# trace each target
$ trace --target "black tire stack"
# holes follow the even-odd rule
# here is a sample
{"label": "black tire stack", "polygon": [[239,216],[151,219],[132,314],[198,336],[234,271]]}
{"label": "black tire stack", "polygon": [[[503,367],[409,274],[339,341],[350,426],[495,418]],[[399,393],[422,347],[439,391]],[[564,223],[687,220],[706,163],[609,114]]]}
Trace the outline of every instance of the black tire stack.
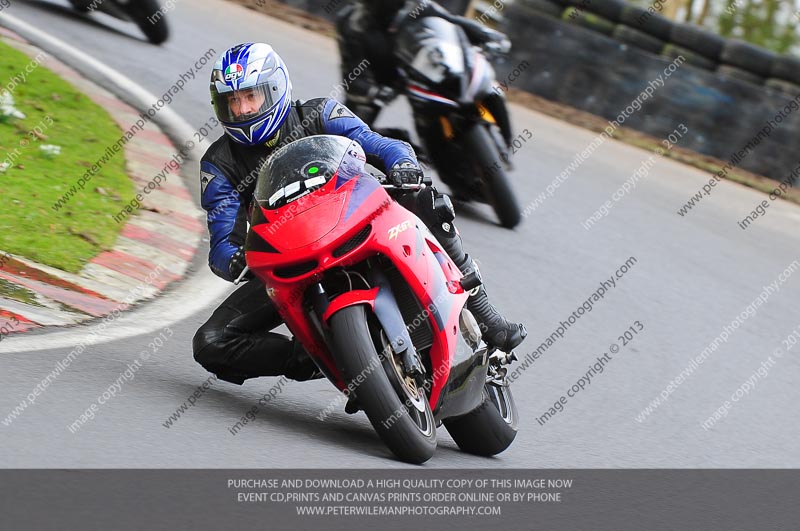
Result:
{"label": "black tire stack", "polygon": [[616,24],[619,20],[620,15],[626,4],[623,0],[554,0],[562,6],[563,11],[561,16],[562,20],[609,36],[613,34]]}
{"label": "black tire stack", "polygon": [[636,30],[655,38],[659,39],[665,43],[669,41],[673,22],[657,13],[641,7],[632,5],[626,5],[620,15],[619,22]]}
{"label": "black tire stack", "polygon": [[564,10],[564,6],[555,0],[523,0],[520,5],[524,8],[531,10],[538,14],[542,14],[556,18],[560,18]]}
{"label": "black tire stack", "polygon": [[772,62],[769,75],[764,84],[770,89],[781,92],[794,98],[800,95],[800,58],[789,56],[776,56]]}
{"label": "black tire stack", "polygon": [[730,39],[725,44],[720,58],[721,64],[717,69],[718,73],[726,77],[740,80],[758,85],[763,85],[765,78],[769,76],[771,65],[777,56],[769,51],[749,43],[735,39]]}
{"label": "black tire stack", "polygon": [[766,87],[793,97],[800,95],[800,58],[779,55],[758,46],[736,39],[727,39],[698,26],[674,22],[649,9],[631,5],[623,0],[520,0],[520,4],[537,13],[542,14],[601,33],[623,43],[663,57],[672,61],[682,57],[686,65],[714,72],[723,77]]}
{"label": "black tire stack", "polygon": [[664,41],[626,25],[620,24],[615,27],[613,36],[616,40],[621,42],[654,54],[659,54],[665,45]]}
{"label": "black tire stack", "polygon": [[680,54],[685,58],[687,64],[707,70],[716,70],[725,44],[725,39],[709,31],[695,25],[685,24],[673,24],[670,33],[670,42],[661,53],[667,57],[675,60]]}

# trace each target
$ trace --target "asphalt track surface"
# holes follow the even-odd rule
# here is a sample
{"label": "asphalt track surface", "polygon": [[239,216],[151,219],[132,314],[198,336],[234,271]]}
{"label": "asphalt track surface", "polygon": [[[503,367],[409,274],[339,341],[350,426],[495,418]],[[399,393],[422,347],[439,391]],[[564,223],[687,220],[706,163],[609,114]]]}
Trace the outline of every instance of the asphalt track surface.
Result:
{"label": "asphalt track surface", "polygon": [[[800,467],[797,444],[800,434],[795,408],[799,398],[798,345],[777,359],[773,353],[800,324],[800,275],[794,272],[698,366],[668,394],[668,400],[640,422],[636,417],[771,283],[800,256],[800,208],[777,200],[746,232],[736,224],[765,197],[761,193],[724,181],[684,218],[675,213],[709,178],[703,172],[660,158],[645,178],[590,231],[581,226],[650,155],[638,149],[608,140],[513,232],[498,227],[487,207],[460,207],[458,223],[468,251],[478,257],[493,300],[510,318],[526,322],[531,335],[519,351],[521,358],[536,348],[632,256],[637,263],[519,377],[513,387],[522,419],[519,435],[510,449],[494,459],[479,458],[461,453],[443,429],[439,429],[439,450],[425,467],[529,468],[570,467],[691,468]],[[323,422],[316,417],[338,394],[328,382],[290,383],[235,436],[228,431],[278,379],[251,380],[242,387],[217,381],[168,429],[163,424],[209,375],[191,359],[191,337],[220,299],[179,287],[160,301],[130,313],[131,330],[169,326],[172,336],[94,417],[73,434],[68,428],[138,357],[159,332],[114,339],[90,346],[40,397],[9,425],[0,425],[0,467],[136,467],[159,468],[403,467],[380,442],[363,414],[349,416],[339,407]],[[17,1],[5,12],[61,39],[134,80],[153,94],[160,95],[210,47],[219,52],[240,41],[269,41],[289,64],[297,98],[328,96],[340,79],[335,41],[219,0],[180,2],[168,15],[173,37],[162,47],[147,45],[136,28],[102,15],[83,16],[73,13],[65,2]],[[530,204],[597,135],[519,107],[511,107],[515,130],[534,134],[515,155],[514,184],[524,206]],[[6,339],[0,347],[0,419],[7,415],[64,358],[85,331],[80,328],[57,347],[45,342],[49,333]],[[201,127],[212,114],[207,89],[209,64],[169,106],[193,127]],[[614,343],[621,348],[562,409],[543,423],[538,420]],[[379,124],[410,126],[408,107],[402,102],[388,109]],[[700,425],[728,400],[727,415],[707,430]],[[644,327],[627,346],[618,338],[638,320]],[[159,308],[182,308],[184,317],[172,322],[173,313]],[[33,345],[28,353],[13,346]],[[202,255],[194,270],[205,268]]]}

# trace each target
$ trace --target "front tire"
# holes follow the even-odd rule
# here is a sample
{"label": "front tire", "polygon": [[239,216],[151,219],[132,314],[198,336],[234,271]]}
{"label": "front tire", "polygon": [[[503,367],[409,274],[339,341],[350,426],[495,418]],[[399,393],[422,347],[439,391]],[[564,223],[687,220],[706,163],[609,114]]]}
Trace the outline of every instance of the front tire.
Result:
{"label": "front tire", "polygon": [[84,1],[76,0],[69,0],[72,6],[77,12],[82,13],[89,13],[91,10],[88,3]]}
{"label": "front tire", "polygon": [[516,226],[521,220],[521,211],[511,186],[509,177],[506,172],[498,150],[490,134],[484,125],[479,124],[472,127],[466,134],[466,145],[468,152],[472,153],[478,166],[484,186],[486,197],[492,205],[502,226],[510,229]]}
{"label": "front tire", "polygon": [[[146,36],[149,42],[156,45],[160,45],[168,39],[169,32],[165,16],[160,10],[160,6],[157,0],[140,0],[131,2],[126,9],[133,20]],[[154,18],[157,12],[160,17],[152,23],[149,18]]]}
{"label": "front tire", "polygon": [[444,420],[444,424],[451,436],[462,451],[473,454],[487,457],[499,454],[508,448],[516,437],[518,424],[518,415],[515,403],[509,386],[492,383],[487,383],[484,388],[484,399],[480,406],[465,415]]}
{"label": "front tire", "polygon": [[393,356],[391,348],[381,349],[388,354],[380,357],[368,325],[367,311],[361,305],[344,308],[330,318],[330,326],[334,344],[333,355],[348,385],[354,389],[360,406],[366,414],[375,430],[390,450],[401,460],[415,464],[420,464],[430,459],[436,448],[436,427],[427,396],[423,389],[418,389],[419,396],[415,400],[401,394],[389,378],[386,356]]}

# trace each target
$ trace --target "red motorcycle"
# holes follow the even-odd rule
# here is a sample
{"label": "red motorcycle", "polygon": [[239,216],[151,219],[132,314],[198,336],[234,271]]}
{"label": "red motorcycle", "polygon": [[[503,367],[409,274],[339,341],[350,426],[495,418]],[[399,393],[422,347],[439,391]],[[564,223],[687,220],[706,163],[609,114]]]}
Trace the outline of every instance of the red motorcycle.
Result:
{"label": "red motorcycle", "polygon": [[323,135],[300,139],[276,151],[261,170],[256,187],[245,248],[248,267],[264,284],[290,331],[304,345],[321,371],[367,415],[372,425],[386,445],[402,460],[418,464],[429,460],[436,448],[436,427],[443,423],[462,451],[488,456],[503,452],[516,437],[518,415],[505,372],[515,355],[489,349],[482,341],[480,327],[465,306],[469,291],[481,285],[478,275],[463,276],[419,218],[395,202],[386,191],[395,188],[366,171],[363,148],[344,137]]}

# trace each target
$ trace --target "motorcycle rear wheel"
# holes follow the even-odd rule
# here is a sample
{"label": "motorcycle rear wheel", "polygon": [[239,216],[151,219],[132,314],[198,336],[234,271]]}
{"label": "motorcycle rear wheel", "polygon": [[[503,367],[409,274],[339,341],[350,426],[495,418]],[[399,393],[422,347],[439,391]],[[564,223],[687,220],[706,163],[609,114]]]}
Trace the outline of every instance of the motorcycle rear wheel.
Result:
{"label": "motorcycle rear wheel", "polygon": [[[416,388],[417,396],[402,392],[392,382],[397,382],[397,374],[390,378],[386,356],[394,356],[390,348],[377,348],[370,331],[367,311],[364,306],[351,306],[336,312],[330,319],[334,358],[346,381],[354,390],[360,407],[364,410],[373,427],[383,441],[398,458],[409,463],[420,464],[431,458],[437,446],[435,421],[424,389]],[[379,354],[378,349],[387,352],[385,356]]]}
{"label": "motorcycle rear wheel", "polygon": [[516,226],[521,221],[521,211],[512,188],[499,152],[489,132],[483,124],[476,124],[465,135],[464,144],[467,152],[472,154],[477,165],[484,184],[485,195],[492,206],[502,226],[510,229]]}
{"label": "motorcycle rear wheel", "polygon": [[481,456],[491,456],[501,453],[509,447],[516,437],[518,422],[518,412],[509,386],[492,383],[486,383],[484,387],[484,398],[482,404],[467,414],[457,417],[446,419],[443,422],[451,436],[462,451]]}

